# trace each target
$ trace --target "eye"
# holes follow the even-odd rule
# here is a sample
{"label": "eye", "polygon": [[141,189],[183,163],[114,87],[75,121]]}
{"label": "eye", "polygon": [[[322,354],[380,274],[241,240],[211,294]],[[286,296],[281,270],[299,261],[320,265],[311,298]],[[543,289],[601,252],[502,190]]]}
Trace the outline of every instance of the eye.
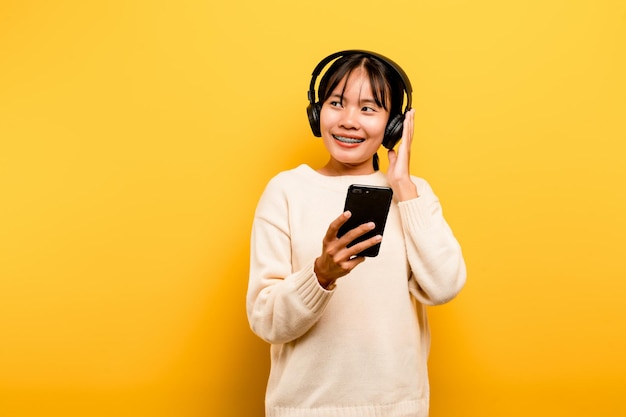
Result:
{"label": "eye", "polygon": [[374,112],[377,110],[372,107],[364,106],[361,110],[365,112]]}
{"label": "eye", "polygon": [[342,107],[342,103],[339,101],[332,101],[332,99],[329,103],[330,106],[333,107]]}

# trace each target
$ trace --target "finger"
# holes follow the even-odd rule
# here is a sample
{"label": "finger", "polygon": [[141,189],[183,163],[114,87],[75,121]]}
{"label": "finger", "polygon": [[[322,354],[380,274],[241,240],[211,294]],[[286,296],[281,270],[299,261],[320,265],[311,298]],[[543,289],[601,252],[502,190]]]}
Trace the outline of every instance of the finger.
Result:
{"label": "finger", "polygon": [[415,110],[411,109],[406,113],[405,118],[403,124],[403,136],[402,134],[403,143],[406,143],[409,149],[413,138],[414,128],[414,118]]}
{"label": "finger", "polygon": [[390,149],[388,152],[389,170],[393,170],[393,168],[395,165],[397,158],[397,153],[394,149]]}
{"label": "finger", "polygon": [[351,242],[359,237],[372,230],[375,226],[374,222],[369,222],[358,226],[352,229],[346,233],[337,241],[340,246],[347,246]]}
{"label": "finger", "polygon": [[345,211],[330,224],[327,230],[325,237],[326,240],[334,240],[340,227],[351,217],[351,211]]}
{"label": "finger", "polygon": [[363,256],[354,256],[343,264],[346,271],[346,274],[350,272],[358,265],[366,260],[367,259]]}
{"label": "finger", "polygon": [[351,260],[355,258],[353,257],[360,258],[356,255],[369,248],[381,242],[383,237],[381,235],[377,235],[358,243],[348,248],[347,254]]}
{"label": "finger", "polygon": [[414,110],[411,110],[406,113],[405,118],[403,124],[403,131],[402,140],[398,149],[398,153],[397,162],[400,166],[404,165],[408,165],[412,143],[413,136],[414,130]]}

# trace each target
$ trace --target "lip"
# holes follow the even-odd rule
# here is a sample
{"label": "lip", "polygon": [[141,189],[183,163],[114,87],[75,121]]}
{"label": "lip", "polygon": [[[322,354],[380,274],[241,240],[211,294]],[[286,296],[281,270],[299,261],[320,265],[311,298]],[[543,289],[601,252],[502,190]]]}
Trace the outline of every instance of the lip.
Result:
{"label": "lip", "polygon": [[355,147],[364,142],[365,142],[365,139],[363,138],[353,136],[333,134],[334,135],[332,135],[336,142],[338,142],[341,146],[348,147]]}

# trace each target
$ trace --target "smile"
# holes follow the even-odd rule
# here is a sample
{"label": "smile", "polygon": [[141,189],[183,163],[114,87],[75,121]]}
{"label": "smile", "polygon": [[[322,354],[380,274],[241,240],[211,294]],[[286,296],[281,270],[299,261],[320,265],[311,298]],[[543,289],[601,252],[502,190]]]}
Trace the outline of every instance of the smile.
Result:
{"label": "smile", "polygon": [[335,139],[343,143],[351,144],[355,144],[364,142],[365,140],[366,139],[352,138],[335,135],[333,135],[334,139]]}

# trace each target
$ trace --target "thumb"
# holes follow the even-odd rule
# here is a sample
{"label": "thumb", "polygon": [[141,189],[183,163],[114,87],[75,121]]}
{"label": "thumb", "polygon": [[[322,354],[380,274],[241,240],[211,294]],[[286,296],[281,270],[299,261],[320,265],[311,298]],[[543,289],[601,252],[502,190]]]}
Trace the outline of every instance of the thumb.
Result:
{"label": "thumb", "polygon": [[390,170],[395,165],[397,158],[397,154],[395,150],[394,149],[390,149],[388,152],[388,157]]}

